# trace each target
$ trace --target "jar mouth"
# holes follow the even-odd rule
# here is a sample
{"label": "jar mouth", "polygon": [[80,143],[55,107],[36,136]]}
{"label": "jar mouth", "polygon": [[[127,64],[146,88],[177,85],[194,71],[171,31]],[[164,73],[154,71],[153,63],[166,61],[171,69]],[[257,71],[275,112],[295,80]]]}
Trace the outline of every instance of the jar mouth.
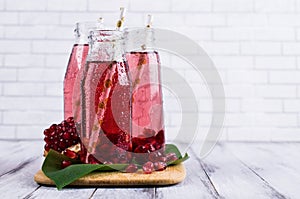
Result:
{"label": "jar mouth", "polygon": [[153,49],[155,41],[154,35],[155,31],[153,28],[143,27],[129,27],[131,28],[126,28],[124,31],[124,36],[126,39],[126,52],[153,52]]}
{"label": "jar mouth", "polygon": [[101,29],[103,28],[103,24],[102,22],[92,21],[83,21],[81,22],[77,22],[75,25],[76,28],[83,29]]}
{"label": "jar mouth", "polygon": [[137,27],[128,27],[124,28],[124,32],[132,31],[139,30],[152,30],[155,28],[151,27],[141,27],[135,26]]}
{"label": "jar mouth", "polygon": [[124,38],[123,35],[123,31],[116,30],[110,29],[94,29],[96,30],[91,30],[90,33],[91,38],[95,41],[108,42],[114,42],[120,40],[122,40]]}
{"label": "jar mouth", "polygon": [[91,30],[96,29],[101,29],[103,28],[103,24],[102,22],[92,21],[87,21],[83,22],[77,22],[75,25],[74,33],[76,38],[79,38],[84,40],[88,40],[88,36]]}
{"label": "jar mouth", "polygon": [[90,32],[94,32],[94,34],[105,35],[119,35],[123,34],[123,31],[111,29],[109,28],[105,28],[101,29],[95,29]]}

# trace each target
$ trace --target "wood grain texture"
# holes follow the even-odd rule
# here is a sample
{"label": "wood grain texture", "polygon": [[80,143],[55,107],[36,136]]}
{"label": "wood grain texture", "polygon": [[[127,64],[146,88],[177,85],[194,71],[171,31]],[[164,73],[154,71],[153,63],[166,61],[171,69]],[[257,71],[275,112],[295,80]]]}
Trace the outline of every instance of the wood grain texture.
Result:
{"label": "wood grain texture", "polygon": [[97,188],[96,192],[93,194],[92,198],[96,199],[100,198],[107,199],[124,199],[128,198],[133,199],[150,199],[155,198],[155,188],[153,187],[143,187],[139,188],[135,187],[129,189],[127,188],[111,188],[107,187],[105,188]]}
{"label": "wood grain texture", "polygon": [[0,198],[26,198],[59,198],[63,199],[70,198],[176,198],[224,198],[228,199],[269,198],[299,198],[300,194],[298,187],[300,183],[300,143],[226,143],[217,146],[209,156],[204,159],[198,159],[195,152],[191,151],[188,153],[191,157],[188,161],[184,163],[187,175],[185,180],[178,184],[170,186],[162,186],[121,187],[77,188],[69,187],[59,191],[54,187],[40,186],[33,180],[33,176],[41,167],[44,158],[42,157],[43,145],[42,141],[0,141]]}
{"label": "wood grain texture", "polygon": [[[206,199],[214,198],[218,198],[218,193],[216,193],[209,180],[203,170],[202,170],[200,165],[198,161],[192,156],[188,161],[184,163],[187,169],[187,176],[185,180],[181,183],[175,186],[172,186],[156,188],[156,198],[165,198],[180,199],[184,198],[188,196],[188,198],[208,198]],[[187,152],[191,155],[192,155],[191,152]]]}
{"label": "wood grain texture", "polygon": [[26,196],[25,199],[37,198],[62,199],[68,199],[70,198],[75,199],[90,198],[93,194],[95,190],[95,188],[90,188],[78,189],[80,188],[75,189],[71,188],[67,188],[62,191],[58,191],[57,189],[53,187],[48,187],[42,186],[35,190],[31,193]]}
{"label": "wood grain texture", "polygon": [[1,176],[9,172],[19,168],[42,156],[42,151],[36,149],[43,147],[41,142],[40,141],[36,142],[25,142],[27,141],[20,142],[4,141],[6,142],[1,142],[0,147],[1,154],[0,157],[0,164],[1,162],[0,171],[0,176]]}
{"label": "wood grain texture", "polygon": [[[176,184],[183,181],[186,175],[185,169],[183,164],[167,167],[167,169],[163,171],[155,172],[151,174],[143,174],[141,170],[136,173],[109,172],[94,172],[83,177],[70,184],[73,186],[90,186],[94,187],[109,186],[132,186],[137,185],[135,186],[146,185],[169,185]],[[37,183],[47,185],[54,185],[54,182],[46,176],[44,174],[40,169],[33,178]]]}
{"label": "wood grain texture", "polygon": [[267,145],[258,143],[254,144],[242,144],[237,143],[233,144],[227,144],[233,154],[245,164],[245,165],[259,176],[260,176],[262,180],[266,182],[288,198],[300,198],[300,192],[299,188],[300,182],[300,144],[286,143],[271,143]]}
{"label": "wood grain texture", "polygon": [[0,198],[21,198],[25,197],[32,192],[36,190],[39,186],[34,182],[33,177],[33,176],[38,168],[39,169],[42,163],[43,159],[41,156],[40,158],[30,162],[27,164],[0,177]]}
{"label": "wood grain texture", "polygon": [[224,145],[217,145],[211,153],[205,159],[201,160],[202,167],[207,174],[214,186],[217,191],[221,196],[225,198],[235,199],[241,199],[239,198],[248,199],[259,198],[263,199],[270,198],[270,199],[285,198],[284,196],[266,182],[264,181],[238,160],[228,150]]}

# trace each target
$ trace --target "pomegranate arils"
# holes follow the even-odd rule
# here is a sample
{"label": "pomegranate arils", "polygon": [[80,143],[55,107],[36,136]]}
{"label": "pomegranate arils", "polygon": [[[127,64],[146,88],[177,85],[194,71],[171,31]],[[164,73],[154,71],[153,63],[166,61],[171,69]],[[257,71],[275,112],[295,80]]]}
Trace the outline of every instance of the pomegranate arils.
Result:
{"label": "pomegranate arils", "polygon": [[65,155],[72,159],[77,159],[78,156],[75,152],[68,149],[67,148],[64,152],[64,156]]}
{"label": "pomegranate arils", "polygon": [[164,158],[162,153],[160,151],[156,151],[151,153],[150,153],[148,157],[150,161],[154,162],[159,161],[163,160],[161,159]]}
{"label": "pomegranate arils", "polygon": [[88,159],[88,163],[91,164],[101,164],[101,162],[97,160],[94,156],[90,155],[89,155]]}
{"label": "pomegranate arils", "polygon": [[50,130],[49,129],[45,129],[44,131],[44,135],[47,136],[50,134]]}
{"label": "pomegranate arils", "polygon": [[158,157],[157,160],[158,161],[163,162],[167,162],[167,160],[165,156],[160,156],[162,157]]}
{"label": "pomegranate arils", "polygon": [[154,145],[157,150],[163,148],[165,142],[164,131],[162,130],[160,130],[155,137],[156,143]]}
{"label": "pomegranate arils", "polygon": [[82,143],[81,141],[80,144],[80,149],[82,149],[78,152],[79,158],[82,163],[86,163],[87,150],[86,149]]}
{"label": "pomegranate arils", "polygon": [[72,163],[72,162],[67,160],[63,160],[61,164],[61,166],[63,169],[71,165]]}
{"label": "pomegranate arils", "polygon": [[165,162],[155,162],[154,165],[154,169],[157,171],[162,171],[166,169],[167,165]]}
{"label": "pomegranate arils", "polygon": [[167,162],[171,162],[177,160],[178,158],[175,153],[170,153],[166,154],[166,160]]}
{"label": "pomegranate arils", "polygon": [[68,117],[70,118],[67,118],[66,122],[70,124],[70,125],[73,124],[74,120],[73,117]]}
{"label": "pomegranate arils", "polygon": [[67,140],[70,139],[71,136],[70,135],[68,132],[64,132],[66,133],[63,133],[62,137]]}
{"label": "pomegranate arils", "polygon": [[137,165],[135,164],[131,164],[127,166],[125,170],[125,172],[130,173],[135,173],[138,169]]}
{"label": "pomegranate arils", "polygon": [[156,150],[154,146],[152,144],[148,143],[145,145],[145,147],[148,153],[152,152]]}
{"label": "pomegranate arils", "polygon": [[145,163],[142,167],[144,173],[147,174],[151,174],[154,170],[154,164],[151,162],[149,161]]}
{"label": "pomegranate arils", "polygon": [[50,127],[50,131],[52,132],[56,130],[56,126],[58,126],[56,124],[52,124]]}
{"label": "pomegranate arils", "polygon": [[50,150],[50,145],[49,144],[45,144],[44,148],[47,152],[48,151]]}
{"label": "pomegranate arils", "polygon": [[147,137],[145,138],[155,136],[156,132],[152,129],[149,129],[145,128],[143,132],[144,137]]}
{"label": "pomegranate arils", "polygon": [[136,153],[146,153],[147,151],[146,147],[143,145],[141,145],[137,147],[134,151]]}
{"label": "pomegranate arils", "polygon": [[59,124],[52,124],[48,130],[47,128],[44,132],[45,136],[44,140],[46,143],[45,147],[44,147],[47,152],[51,149],[61,152],[65,150],[67,148],[80,142],[78,135],[76,131],[74,120],[72,117],[71,117]]}
{"label": "pomegranate arils", "polygon": [[[71,117],[58,124],[52,124],[49,128],[44,130],[45,151],[52,149],[62,153],[72,159],[77,159],[84,163],[95,164],[130,164],[125,168],[125,172],[132,173],[136,172],[139,167],[135,164],[131,163],[133,158],[137,164],[143,165],[142,167],[144,174],[149,174],[156,170],[159,171],[166,169],[167,163],[178,159],[175,153],[164,154],[165,146],[164,148],[165,139],[163,130],[158,131],[158,133],[151,129],[144,129],[143,134],[139,137],[134,137],[130,139],[130,134],[120,131],[113,133],[107,133],[103,132],[99,133],[99,137],[96,145],[97,149],[95,154],[91,154],[87,153],[87,150],[79,138],[79,136],[76,130],[76,126],[81,124],[75,124],[74,119]],[[61,164],[62,169],[72,165],[71,161],[64,160]],[[74,146],[79,145],[79,150],[74,150]],[[135,153],[133,157],[131,151]]]}
{"label": "pomegranate arils", "polygon": [[[155,136],[155,131],[150,129],[144,129],[143,136],[139,137],[136,137],[132,138],[132,143],[133,151],[137,150],[135,149],[142,147],[140,146],[144,146],[148,149],[147,150],[151,152],[152,151],[158,150],[162,148],[163,148],[165,141],[164,135],[164,131],[162,130],[160,130]],[[138,152],[139,151],[141,151],[141,149],[137,149],[139,150],[137,152],[137,153],[145,153],[142,149],[142,151],[143,152]],[[151,135],[153,136],[150,136]]]}

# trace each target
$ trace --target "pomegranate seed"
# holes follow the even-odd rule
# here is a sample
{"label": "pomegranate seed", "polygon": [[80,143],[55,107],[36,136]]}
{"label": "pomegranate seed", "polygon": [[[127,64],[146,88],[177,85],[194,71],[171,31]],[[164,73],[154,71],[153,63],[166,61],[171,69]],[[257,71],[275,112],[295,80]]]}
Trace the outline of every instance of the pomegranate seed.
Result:
{"label": "pomegranate seed", "polygon": [[165,141],[164,132],[163,130],[160,130],[155,137],[156,143],[154,145],[156,149],[157,150],[161,149],[164,145]]}
{"label": "pomegranate seed", "polygon": [[69,119],[68,117],[66,121],[68,124],[73,123],[74,123],[74,118],[72,117],[69,117]]}
{"label": "pomegranate seed", "polygon": [[56,124],[52,124],[50,127],[50,131],[53,132],[56,130],[56,126],[58,126]]}
{"label": "pomegranate seed", "polygon": [[154,170],[154,164],[151,162],[149,161],[145,163],[142,167],[143,170],[145,174],[151,174]]}
{"label": "pomegranate seed", "polygon": [[162,154],[160,151],[156,151],[151,153],[150,152],[148,159],[149,157],[149,161],[156,162],[156,161],[160,161],[163,155]]}
{"label": "pomegranate seed", "polygon": [[49,152],[50,148],[49,144],[45,144],[44,148],[47,152],[48,150]]}
{"label": "pomegranate seed", "polygon": [[67,140],[71,138],[69,137],[71,137],[69,132],[64,132],[66,133],[63,133],[62,137]]}
{"label": "pomegranate seed", "polygon": [[155,151],[155,149],[153,145],[149,143],[148,142],[145,146],[147,152],[149,153]]}
{"label": "pomegranate seed", "polygon": [[[53,150],[58,151],[58,147],[55,145],[51,148],[53,148]],[[60,151],[59,150],[59,152],[60,152]]]}
{"label": "pomegranate seed", "polygon": [[144,137],[146,138],[154,136],[156,133],[153,129],[149,129],[145,128],[143,132]]}
{"label": "pomegranate seed", "polygon": [[47,135],[46,137],[45,135],[44,140],[46,143],[50,141],[50,139]]}
{"label": "pomegranate seed", "polygon": [[72,159],[77,159],[77,157],[78,157],[76,153],[68,149],[67,148],[64,152],[64,156],[65,155]]}
{"label": "pomegranate seed", "polygon": [[44,131],[44,135],[47,136],[51,135],[50,134],[50,129],[45,129]]}
{"label": "pomegranate seed", "polygon": [[135,164],[131,164],[127,166],[125,170],[125,172],[130,173],[135,173],[138,169],[137,165]]}
{"label": "pomegranate seed", "polygon": [[56,134],[56,132],[55,131],[51,131],[50,133],[50,137],[54,137]]}
{"label": "pomegranate seed", "polygon": [[170,153],[166,154],[166,160],[167,162],[171,162],[177,160],[178,159],[175,153]]}
{"label": "pomegranate seed", "polygon": [[86,163],[86,158],[87,154],[86,151],[80,150],[82,151],[77,152],[79,153],[80,160],[82,163]]}
{"label": "pomegranate seed", "polygon": [[114,151],[113,156],[119,160],[116,162],[123,164],[121,163],[125,163],[128,162],[127,158],[127,154],[125,153],[128,153],[124,150],[119,148],[116,148]]}
{"label": "pomegranate seed", "polygon": [[63,160],[61,164],[61,166],[63,169],[71,165],[72,163],[72,162],[67,160]]}
{"label": "pomegranate seed", "polygon": [[143,145],[141,145],[137,147],[134,151],[134,153],[146,153],[147,151],[146,147]]}
{"label": "pomegranate seed", "polygon": [[160,157],[159,158],[158,156],[157,161],[163,162],[167,162],[167,161],[166,157],[162,156]]}
{"label": "pomegranate seed", "polygon": [[157,171],[162,171],[166,169],[167,165],[165,162],[155,162],[154,165],[154,169]]}
{"label": "pomegranate seed", "polygon": [[88,163],[91,164],[101,164],[101,162],[96,159],[93,155],[89,155],[88,159]]}

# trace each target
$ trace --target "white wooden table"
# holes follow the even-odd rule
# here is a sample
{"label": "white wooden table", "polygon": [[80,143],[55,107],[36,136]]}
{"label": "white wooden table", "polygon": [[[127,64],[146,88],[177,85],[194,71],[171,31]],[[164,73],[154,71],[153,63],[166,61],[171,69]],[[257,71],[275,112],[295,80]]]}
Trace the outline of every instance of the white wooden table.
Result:
{"label": "white wooden table", "polygon": [[61,191],[57,191],[56,187],[48,187],[40,186],[33,181],[33,175],[40,169],[43,159],[42,154],[43,142],[39,141],[10,141],[0,140],[0,198],[10,199],[17,198],[60,198],[64,199],[73,198],[142,198],[210,198],[247,199],[270,198],[274,199],[281,198],[300,198],[300,143],[220,143],[207,158],[201,160],[196,157],[196,153],[192,150],[188,151],[191,158],[185,164],[187,172],[187,177],[184,182],[177,185],[164,187],[115,188],[66,188]]}

